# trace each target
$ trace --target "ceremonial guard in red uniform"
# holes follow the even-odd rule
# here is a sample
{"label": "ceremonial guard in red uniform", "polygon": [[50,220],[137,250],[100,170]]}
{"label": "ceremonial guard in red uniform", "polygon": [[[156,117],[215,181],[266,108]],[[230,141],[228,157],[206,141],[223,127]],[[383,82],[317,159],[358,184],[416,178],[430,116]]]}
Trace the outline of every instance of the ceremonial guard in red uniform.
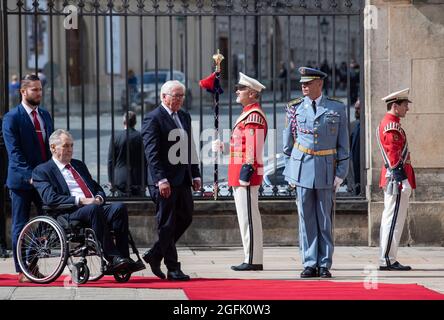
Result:
{"label": "ceremonial guard in red uniform", "polygon": [[[263,241],[262,226],[258,203],[258,192],[263,179],[263,162],[262,155],[267,132],[267,124],[266,117],[259,103],[260,93],[266,87],[256,80],[240,73],[240,78],[237,88],[237,102],[243,105],[243,109],[234,126],[230,140],[230,157],[228,169],[228,180],[229,186],[233,187],[233,192],[243,245],[245,258],[243,263],[237,266],[231,266],[232,270],[239,271],[263,270]],[[212,147],[213,151],[223,150],[223,143],[219,140],[215,140]]]}
{"label": "ceremonial guard in red uniform", "polygon": [[380,182],[380,187],[384,189],[384,209],[382,216],[380,235],[380,244],[381,248],[380,261],[380,270],[393,270],[404,271],[411,270],[411,266],[403,266],[396,260],[397,252],[405,221],[407,213],[409,198],[411,194],[412,190],[416,188],[415,175],[411,164],[406,135],[400,124],[400,118],[404,118],[409,109],[408,104],[412,102],[408,99],[409,88],[393,93],[382,99],[387,105],[387,112],[377,129],[377,139],[384,163],[381,173]]}

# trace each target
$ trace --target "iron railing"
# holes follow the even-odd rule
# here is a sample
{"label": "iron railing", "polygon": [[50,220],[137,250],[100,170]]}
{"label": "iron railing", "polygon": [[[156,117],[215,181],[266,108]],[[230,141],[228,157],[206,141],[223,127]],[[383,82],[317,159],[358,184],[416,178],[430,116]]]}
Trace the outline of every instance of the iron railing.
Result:
{"label": "iron railing", "polygon": [[[324,93],[342,99],[347,106],[347,114],[351,128],[353,116],[350,111],[355,98],[360,97],[362,109],[364,105],[363,82],[363,44],[363,0],[232,1],[158,1],[154,0],[122,1],[76,1],[24,0],[2,2],[4,82],[8,84],[13,73],[20,78],[28,72],[43,73],[46,79],[43,105],[51,112],[56,128],[65,128],[71,131],[75,139],[75,156],[86,162],[96,180],[109,191],[107,174],[108,142],[113,141],[121,123],[121,115],[131,110],[137,111],[138,127],[143,118],[159,100],[160,79],[151,85],[142,80],[153,74],[155,78],[180,79],[188,89],[184,107],[191,113],[195,129],[197,146],[202,150],[208,142],[202,135],[212,124],[211,98],[199,88],[198,81],[211,71],[211,55],[218,47],[226,58],[222,67],[222,83],[226,92],[221,96],[220,129],[226,129],[222,139],[227,141],[233,124],[241,109],[235,101],[234,86],[239,71],[250,74],[268,87],[262,97],[262,105],[267,115],[270,132],[265,149],[265,170],[271,185],[264,184],[260,191],[261,198],[292,197],[295,192],[282,183],[278,173],[284,168],[280,157],[285,103],[301,94],[298,84],[297,66],[306,65],[320,67],[330,75]],[[201,157],[201,169],[204,185],[197,197],[212,199],[212,165],[203,165]],[[220,198],[231,198],[231,192],[225,183],[227,165],[219,164]],[[14,106],[20,98],[5,85],[4,104],[8,108]],[[78,28],[67,29],[63,22],[75,13]],[[365,185],[364,166],[364,148],[361,148],[361,185]],[[349,181],[348,193],[344,188],[343,196],[353,196],[354,183]],[[361,110],[361,140],[364,144],[364,110]],[[146,176],[145,167],[141,166],[140,175]],[[127,147],[127,161],[133,156]],[[135,70],[136,78],[131,77],[130,70]],[[142,150],[138,157],[143,161],[144,155]]]}

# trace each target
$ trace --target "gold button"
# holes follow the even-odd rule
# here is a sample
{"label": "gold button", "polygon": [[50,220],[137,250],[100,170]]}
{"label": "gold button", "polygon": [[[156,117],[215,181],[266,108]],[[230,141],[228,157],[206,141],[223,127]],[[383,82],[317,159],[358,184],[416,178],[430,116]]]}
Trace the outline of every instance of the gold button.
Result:
{"label": "gold button", "polygon": [[315,134],[314,137],[317,138],[318,136],[318,134]]}
{"label": "gold button", "polygon": [[317,141],[315,139],[314,143],[317,144]]}

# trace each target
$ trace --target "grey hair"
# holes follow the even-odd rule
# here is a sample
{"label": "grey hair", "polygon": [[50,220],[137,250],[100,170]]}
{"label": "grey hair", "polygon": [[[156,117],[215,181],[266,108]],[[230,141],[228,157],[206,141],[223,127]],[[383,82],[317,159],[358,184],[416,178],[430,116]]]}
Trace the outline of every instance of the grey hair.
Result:
{"label": "grey hair", "polygon": [[72,135],[66,130],[62,129],[58,129],[54,131],[49,138],[49,145],[60,145],[61,141],[61,136],[64,135],[68,136],[69,138],[73,140]]}
{"label": "grey hair", "polygon": [[166,82],[162,85],[160,93],[162,98],[164,93],[165,94],[170,93],[172,88],[178,86],[182,88],[184,93],[186,92],[186,88],[185,87],[182,83],[177,80],[171,80]]}

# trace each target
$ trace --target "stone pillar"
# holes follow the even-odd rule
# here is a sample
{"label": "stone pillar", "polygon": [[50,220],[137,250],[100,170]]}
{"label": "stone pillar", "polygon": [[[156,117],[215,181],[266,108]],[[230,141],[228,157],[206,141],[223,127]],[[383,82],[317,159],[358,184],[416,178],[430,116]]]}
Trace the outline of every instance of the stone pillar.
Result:
{"label": "stone pillar", "polygon": [[380,171],[382,160],[375,136],[376,129],[387,109],[381,98],[394,91],[410,87],[410,97],[413,102],[407,115],[401,122],[407,134],[412,161],[417,180],[417,189],[413,192],[402,239],[403,245],[444,245],[444,84],[444,0],[400,1],[374,0],[366,2],[373,6],[369,11],[375,20],[365,28],[365,83],[366,141],[366,164],[368,181],[367,194],[369,201],[369,245],[375,246],[379,245],[379,230],[381,215],[383,208],[383,193],[378,186]]}

